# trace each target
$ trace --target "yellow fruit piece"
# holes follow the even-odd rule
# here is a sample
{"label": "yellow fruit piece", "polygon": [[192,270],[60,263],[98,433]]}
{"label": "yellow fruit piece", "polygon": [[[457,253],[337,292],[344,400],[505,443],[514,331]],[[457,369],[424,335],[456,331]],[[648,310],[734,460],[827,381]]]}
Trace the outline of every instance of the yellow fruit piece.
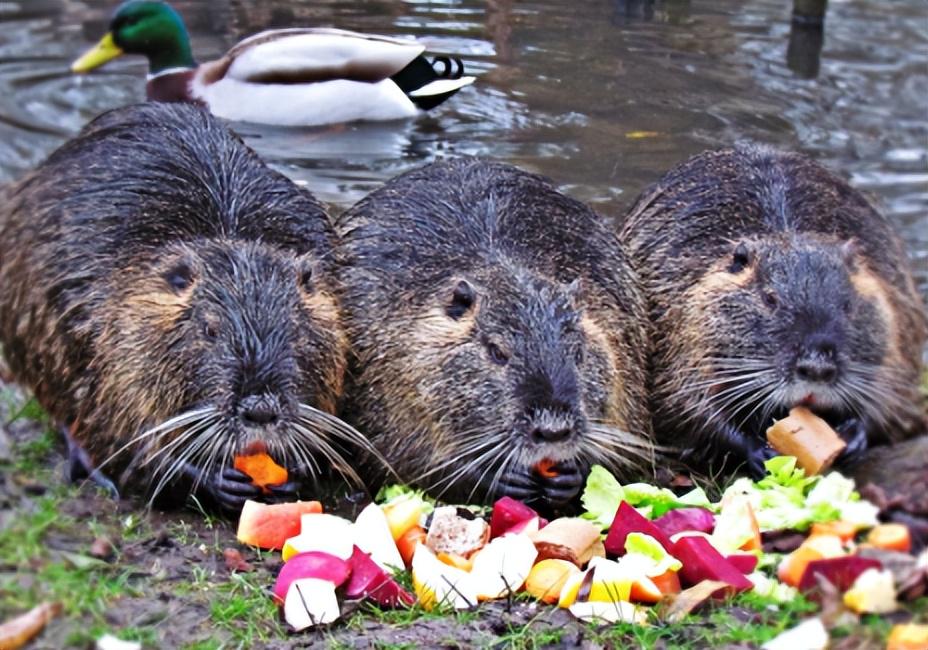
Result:
{"label": "yellow fruit piece", "polygon": [[925,650],[928,646],[928,625],[910,624],[901,624],[893,627],[887,639],[887,643],[886,650]]}
{"label": "yellow fruit piece", "polygon": [[858,613],[888,613],[896,610],[898,606],[895,596],[895,588],[891,572],[887,570],[878,570],[872,567],[860,574],[851,589],[846,592],[843,599],[846,607]]}
{"label": "yellow fruit piece", "polygon": [[408,530],[419,523],[423,510],[423,505],[421,500],[413,498],[400,500],[394,503],[385,505],[382,508],[394,540],[398,540]]}
{"label": "yellow fruit piece", "polygon": [[560,559],[546,559],[534,565],[525,582],[525,590],[534,597],[546,603],[552,604],[558,601],[561,592],[566,582],[570,577],[582,573],[572,562]]}

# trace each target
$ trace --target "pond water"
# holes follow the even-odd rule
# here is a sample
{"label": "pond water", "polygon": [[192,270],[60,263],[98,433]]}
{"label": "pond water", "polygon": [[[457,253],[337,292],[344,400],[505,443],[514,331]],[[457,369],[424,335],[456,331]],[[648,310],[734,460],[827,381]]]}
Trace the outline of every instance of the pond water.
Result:
{"label": "pond water", "polygon": [[[348,29],[421,38],[432,50],[459,54],[478,82],[429,114],[407,121],[298,130],[235,125],[244,138],[275,166],[338,208],[346,207],[390,177],[442,155],[476,154],[504,160],[550,176],[566,191],[607,215],[621,215],[639,191],[675,163],[703,149],[738,142],[767,143],[808,152],[873,195],[895,222],[909,245],[921,288],[928,296],[928,5],[922,0],[830,0],[823,35],[791,26],[789,0],[584,0],[577,2],[550,0],[371,0],[179,0],[174,3],[186,19],[199,60],[214,59],[242,37],[269,27],[332,25]],[[144,98],[145,60],[126,57],[87,77],[70,76],[67,64],[103,34],[114,3],[97,0],[0,0],[0,182],[19,176],[100,111]]]}

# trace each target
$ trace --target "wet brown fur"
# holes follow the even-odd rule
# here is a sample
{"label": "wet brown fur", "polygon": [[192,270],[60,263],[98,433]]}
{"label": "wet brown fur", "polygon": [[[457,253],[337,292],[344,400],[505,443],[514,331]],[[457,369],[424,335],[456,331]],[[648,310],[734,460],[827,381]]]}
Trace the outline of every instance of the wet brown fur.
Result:
{"label": "wet brown fur", "polygon": [[[845,319],[843,358],[871,365],[880,395],[857,407],[877,422],[870,431],[874,440],[903,438],[919,430],[925,418],[917,392],[927,320],[912,279],[904,247],[887,220],[875,210],[859,192],[808,158],[757,147],[703,153],[678,166],[640,196],[626,219],[620,235],[627,244],[641,274],[649,303],[653,346],[651,366],[655,428],[660,441],[690,453],[704,448],[703,463],[729,452],[717,432],[720,418],[736,418],[714,398],[726,390],[713,357],[774,358],[781,352],[763,324],[786,325],[779,308],[769,316],[762,301],[763,278],[757,278],[757,260],[735,274],[731,269],[733,251],[740,241],[770,263],[789,256],[842,269],[857,308]],[[838,322],[840,307],[826,294],[818,307],[831,311]],[[781,288],[781,301],[796,298],[800,290],[797,284]],[[761,430],[744,434],[762,436],[766,424],[760,423]]]}

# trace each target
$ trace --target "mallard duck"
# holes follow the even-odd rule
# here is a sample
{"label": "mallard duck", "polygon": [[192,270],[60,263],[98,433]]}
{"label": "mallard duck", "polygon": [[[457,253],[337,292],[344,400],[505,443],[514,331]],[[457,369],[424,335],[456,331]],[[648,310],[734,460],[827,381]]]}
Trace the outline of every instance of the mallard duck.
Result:
{"label": "mallard duck", "polygon": [[389,120],[409,117],[440,104],[463,87],[473,83],[474,77],[464,76],[460,59],[438,56],[429,61],[423,54],[425,47],[415,41],[327,28],[300,28],[265,31],[240,42],[218,60],[200,64],[193,59],[188,33],[181,16],[167,2],[131,0],[120,5],[101,41],[72,64],[72,72],[88,72],[125,53],[142,54],[148,58],[147,98],[154,101],[187,101],[206,105],[214,115],[231,120],[281,125],[303,126],[364,120]]}

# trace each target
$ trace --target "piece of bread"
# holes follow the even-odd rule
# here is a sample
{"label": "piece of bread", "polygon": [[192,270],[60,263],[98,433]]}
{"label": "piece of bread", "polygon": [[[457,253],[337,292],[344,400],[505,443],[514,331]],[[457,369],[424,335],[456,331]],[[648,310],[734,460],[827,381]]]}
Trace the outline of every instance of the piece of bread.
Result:
{"label": "piece of bread", "polygon": [[825,472],[847,445],[828,423],[803,407],[796,407],[790,410],[789,416],[775,422],[766,432],[769,445],[782,454],[796,456],[798,466],[805,470],[808,476]]}
{"label": "piece of bread", "polygon": [[542,529],[529,535],[535,545],[538,555],[536,561],[540,561],[544,559],[562,559],[573,563],[579,567],[584,566],[597,550],[597,544],[600,540],[599,529],[589,521],[577,518],[560,518],[552,521]]}

